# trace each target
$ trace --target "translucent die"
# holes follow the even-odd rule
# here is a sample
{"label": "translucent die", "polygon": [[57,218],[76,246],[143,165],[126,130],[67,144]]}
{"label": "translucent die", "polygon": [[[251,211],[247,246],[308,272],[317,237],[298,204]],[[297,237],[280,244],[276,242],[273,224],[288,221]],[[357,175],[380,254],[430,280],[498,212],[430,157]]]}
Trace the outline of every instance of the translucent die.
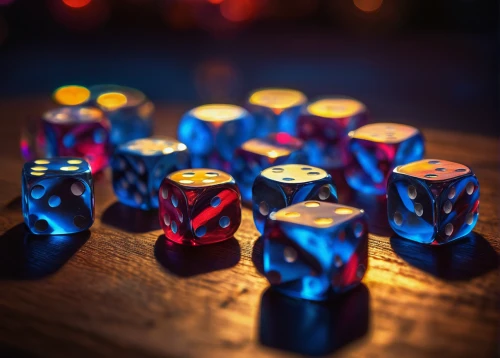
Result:
{"label": "translucent die", "polygon": [[56,158],[39,159],[25,163],[22,172],[22,186],[23,214],[25,223],[32,232],[37,235],[60,234],[70,234],[80,232],[89,228],[94,223],[94,204],[93,181],[89,165],[84,159],[73,157],[54,157]]}
{"label": "translucent die", "polygon": [[254,119],[246,110],[238,106],[226,104],[211,104],[194,108],[185,114],[182,118],[178,128],[178,139],[187,145],[192,156],[192,163],[195,168],[210,167],[227,170],[224,163],[229,163],[235,150],[247,140],[251,138],[254,130]]}
{"label": "translucent die", "polygon": [[296,135],[296,121],[301,111],[307,100],[307,97],[302,92],[290,89],[276,88],[268,88],[255,91],[250,94],[247,103],[247,108],[254,117],[256,122],[256,126],[255,137],[262,138],[274,132],[284,132],[292,135]]}
{"label": "translucent die", "polygon": [[388,217],[390,226],[399,236],[425,244],[444,244],[469,234],[473,229],[478,219],[479,197],[479,182],[468,166],[443,160],[427,159],[396,167],[389,180],[387,192],[388,200]]}
{"label": "translucent die", "polygon": [[302,141],[284,132],[268,135],[265,139],[252,139],[244,143],[240,148],[236,150],[231,165],[231,172],[237,183],[244,201],[250,202],[252,198],[252,186],[256,177],[260,174],[261,171],[271,166],[287,164],[305,164],[307,160],[303,147]]}
{"label": "translucent die", "polygon": [[393,169],[397,166],[412,162],[421,159],[424,153],[424,140],[422,135],[416,128],[402,124],[390,123],[377,123],[364,126],[348,134],[350,138],[348,147],[353,156],[351,163],[346,167],[345,172],[347,183],[354,189],[362,193],[379,195],[386,194],[387,180]]}
{"label": "translucent die", "polygon": [[348,133],[367,123],[369,118],[366,107],[360,102],[354,99],[345,97],[334,96],[324,98],[311,102],[308,106],[304,108],[298,120],[297,125],[298,137],[305,141],[305,149],[308,155],[309,164],[321,167],[326,169],[341,168],[348,164],[350,160],[350,154],[347,149]]}
{"label": "translucent die", "polygon": [[72,107],[62,107],[46,112],[40,120],[30,120],[24,129],[21,141],[21,149],[26,160],[31,160],[39,156],[51,158],[62,156],[68,156],[84,158],[90,165],[93,174],[102,170],[108,165],[110,124],[103,112],[96,108],[76,106]]}
{"label": "translucent die", "polygon": [[160,223],[167,238],[180,244],[195,246],[213,243],[229,239],[234,235],[241,222],[241,197],[237,186],[233,178],[228,174],[217,169],[189,169],[175,172],[171,174],[162,182],[159,193],[159,201],[160,205],[159,216]]}
{"label": "translucent die", "polygon": [[153,132],[153,123],[154,105],[143,93],[135,89],[116,85],[97,85],[89,88],[90,92],[90,100],[92,104],[103,110],[111,123],[111,143],[114,147],[132,140],[151,136]]}
{"label": "translucent die", "polygon": [[264,227],[266,220],[270,217],[274,216],[277,211],[293,204],[309,200],[316,200],[322,202],[328,202],[335,203],[338,201],[336,188],[331,176],[322,169],[306,165],[289,164],[285,165],[274,166],[264,170],[255,180],[252,189],[252,207],[254,222],[257,229],[261,234],[264,232]]}
{"label": "translucent die", "polygon": [[113,187],[116,195],[121,202],[129,206],[147,210],[158,208],[158,190],[163,179],[170,173],[189,167],[189,154],[186,145],[170,138],[154,137],[134,140],[119,146],[113,155],[111,163],[113,176]]}
{"label": "translucent die", "polygon": [[368,238],[367,225],[363,210],[336,204],[313,201],[306,201],[288,207],[279,211],[266,222],[264,237],[264,268],[265,274],[270,283],[285,294],[295,297],[313,300],[325,300],[335,294],[349,290],[361,282],[367,267],[368,251]]}

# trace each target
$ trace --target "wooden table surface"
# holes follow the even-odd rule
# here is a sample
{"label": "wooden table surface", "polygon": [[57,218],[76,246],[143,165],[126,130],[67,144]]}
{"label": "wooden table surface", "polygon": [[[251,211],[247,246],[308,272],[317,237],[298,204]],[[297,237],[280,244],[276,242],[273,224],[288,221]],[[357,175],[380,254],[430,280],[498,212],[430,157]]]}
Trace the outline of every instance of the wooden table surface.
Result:
{"label": "wooden table surface", "polygon": [[[498,301],[499,203],[498,139],[449,131],[423,130],[427,140],[427,157],[443,158],[470,165],[478,177],[481,187],[481,204],[479,221],[473,234],[464,239],[442,247],[429,247],[392,237],[380,218],[384,210],[378,203],[366,203],[373,229],[369,244],[369,267],[362,286],[332,302],[323,304],[289,299],[272,291],[261,273],[262,257],[261,240],[253,225],[250,209],[243,210],[243,222],[234,239],[208,247],[188,248],[166,243],[157,222],[156,213],[145,213],[125,207],[117,203],[112,191],[109,171],[96,182],[96,221],[90,231],[74,236],[34,237],[27,234],[23,224],[20,202],[22,161],[19,154],[18,141],[21,120],[28,115],[34,115],[51,105],[46,99],[34,98],[27,100],[16,99],[0,102],[0,235],[0,356],[90,357],[286,357],[300,354],[358,357],[490,357],[498,354],[498,327],[500,320]],[[186,107],[159,106],[157,128],[159,134],[174,135],[177,121]]]}

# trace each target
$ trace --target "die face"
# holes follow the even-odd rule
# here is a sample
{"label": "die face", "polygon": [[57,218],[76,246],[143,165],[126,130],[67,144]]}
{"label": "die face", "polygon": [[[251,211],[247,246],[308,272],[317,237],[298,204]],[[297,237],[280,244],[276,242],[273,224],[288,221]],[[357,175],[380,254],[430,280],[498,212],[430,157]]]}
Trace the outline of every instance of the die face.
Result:
{"label": "die face", "polygon": [[388,212],[390,225],[398,235],[419,242],[429,244],[443,244],[464,236],[471,232],[477,222],[479,202],[479,183],[469,168],[461,164],[435,159],[427,159],[397,167],[392,175],[388,184]]}
{"label": "die face", "polygon": [[263,233],[265,223],[268,217],[279,210],[293,204],[308,200],[315,200],[335,203],[338,201],[336,188],[330,175],[321,169],[306,165],[289,164],[271,167],[263,171],[256,179],[252,188],[252,207],[255,226],[260,233]]}
{"label": "die face", "polygon": [[282,133],[272,134],[264,139],[252,139],[244,143],[239,149],[235,151],[231,167],[231,172],[239,186],[243,201],[250,202],[252,198],[252,186],[255,179],[261,171],[271,166],[296,163],[305,163],[307,159],[302,149],[303,145],[302,141],[285,133],[281,132]]}
{"label": "die face", "polygon": [[363,212],[358,209],[330,203],[322,203],[315,201],[307,201],[286,208],[277,212],[273,218],[267,221],[264,239],[264,268],[266,276],[272,285],[281,291],[291,296],[313,300],[324,300],[336,293],[345,291],[355,286],[361,281],[367,266],[367,226]]}
{"label": "die face", "polygon": [[216,153],[222,160],[229,161],[232,157],[233,153],[240,145],[251,137],[254,130],[254,120],[244,108],[235,105],[219,104],[213,104],[197,107],[186,113],[181,120],[178,130],[178,138],[187,145],[191,153],[196,157],[207,158]]}
{"label": "die face", "polygon": [[92,175],[88,163],[79,158],[68,157],[64,158],[38,159],[24,164],[22,176],[23,215],[26,224],[33,233],[41,235],[56,234],[70,234],[87,230],[94,222],[94,200]]}
{"label": "die face", "polygon": [[437,201],[437,210],[439,210],[438,221],[438,232],[436,238],[437,244],[443,244],[462,237],[470,233],[476,225],[478,217],[479,201],[479,184],[475,175],[468,175],[447,183]]}
{"label": "die face", "polygon": [[98,85],[90,88],[91,103],[105,112],[112,125],[111,128],[111,145],[116,146],[132,140],[151,136],[153,129],[153,121],[154,105],[146,97],[143,93],[135,89],[122,86],[112,85]]}
{"label": "die face", "polygon": [[239,192],[233,178],[226,173],[211,169],[190,169],[173,173],[166,178],[162,184],[159,192],[160,212],[160,222],[167,238],[178,243],[195,246],[218,242],[231,238],[238,228],[241,222],[241,200]]}
{"label": "die face", "polygon": [[41,151],[48,157],[68,156],[84,158],[88,162],[94,173],[102,170],[108,165],[110,124],[103,112],[97,109],[89,107],[62,107],[45,113],[42,120],[42,131],[45,138],[44,142],[45,146]]}
{"label": "die face", "polygon": [[157,138],[147,138],[135,140],[122,145],[116,150],[112,158],[111,164],[113,172],[113,186],[115,193],[121,202],[127,205],[145,210],[153,209],[158,207],[158,190],[164,177],[173,172],[188,167],[189,163],[189,155],[187,151],[187,147],[182,143],[170,138],[155,137]]}
{"label": "die face", "polygon": [[388,218],[391,228],[399,235],[421,243],[429,244],[433,242],[436,234],[436,220],[435,197],[425,181],[405,175],[393,174],[389,180],[387,192]]}
{"label": "die face", "polygon": [[330,169],[343,167],[349,163],[351,156],[347,149],[348,133],[353,130],[362,126],[368,122],[368,113],[365,106],[360,102],[351,98],[336,96],[331,96],[314,101],[304,108],[297,122],[297,127],[298,137],[305,141],[305,149],[308,155],[308,164]]}
{"label": "die face", "polygon": [[424,153],[424,145],[423,138],[419,132],[415,128],[403,125],[390,123],[378,123],[365,126],[355,131],[350,133],[349,150],[353,156],[353,160],[347,167],[345,173],[346,179],[349,185],[354,189],[363,193],[379,195],[386,193],[387,180],[393,169],[397,166],[421,159]]}
{"label": "die face", "polygon": [[256,128],[255,137],[262,138],[274,132],[283,132],[292,135],[297,135],[296,122],[302,108],[308,99],[302,92],[290,89],[268,88],[255,91],[250,95],[246,106],[255,118],[256,124]]}

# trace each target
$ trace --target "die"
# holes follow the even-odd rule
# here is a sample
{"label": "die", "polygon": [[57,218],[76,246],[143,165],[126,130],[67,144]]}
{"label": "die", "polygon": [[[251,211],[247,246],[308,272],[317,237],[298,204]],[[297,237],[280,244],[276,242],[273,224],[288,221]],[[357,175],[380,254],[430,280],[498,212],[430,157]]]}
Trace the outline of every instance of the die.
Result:
{"label": "die", "polygon": [[283,293],[290,296],[318,301],[327,299],[338,293],[344,292],[358,285],[363,277],[367,267],[368,253],[368,235],[367,224],[363,210],[337,204],[314,201],[305,201],[280,210],[267,220],[263,237],[264,243],[264,272],[271,285]]}
{"label": "die", "polygon": [[343,168],[348,164],[351,158],[350,154],[347,148],[348,136],[349,132],[367,123],[369,119],[369,114],[364,104],[352,98],[336,96],[332,96],[319,99],[308,104],[303,110],[297,122],[298,137],[305,141],[305,151],[307,152],[309,164],[321,167],[326,169]]}
{"label": "die", "polygon": [[219,242],[231,238],[238,228],[241,222],[241,197],[237,186],[233,178],[228,174],[219,170],[198,168],[179,171],[170,174],[162,182],[159,193],[159,220],[166,237],[176,243],[195,246]]}
{"label": "die", "polygon": [[148,210],[158,208],[158,190],[163,179],[170,173],[189,167],[189,154],[186,145],[168,137],[153,137],[133,140],[119,146],[114,153],[111,161],[113,189],[119,201],[129,206],[144,210]]}
{"label": "die", "polygon": [[254,117],[256,121],[256,126],[255,137],[261,138],[273,132],[285,132],[296,136],[296,121],[303,107],[307,100],[305,94],[299,91],[290,89],[274,88],[267,88],[254,91],[250,95],[247,102],[247,108]]}
{"label": "die", "polygon": [[97,85],[89,88],[91,96],[91,103],[103,110],[111,122],[111,144],[114,147],[132,140],[148,137],[153,134],[153,123],[154,105],[143,93],[135,89],[127,87],[115,85]]}
{"label": "die", "polygon": [[36,235],[60,234],[71,234],[83,231],[91,227],[94,221],[94,201],[93,180],[89,164],[84,159],[73,157],[53,157],[55,158],[39,159],[25,163],[22,172],[22,204],[24,220],[27,226]]}
{"label": "die", "polygon": [[353,159],[349,165],[345,168],[345,174],[346,180],[350,187],[357,191],[365,194],[382,195],[386,193],[387,184],[387,180],[393,169],[397,166],[405,164],[422,159],[424,152],[424,139],[420,132],[415,128],[407,125],[392,123],[375,123],[366,125],[349,133],[349,140],[348,149],[353,154]]}
{"label": "die", "polygon": [[293,204],[308,200],[313,200],[337,203],[337,192],[336,187],[330,175],[322,169],[306,165],[288,164],[268,168],[262,171],[260,175],[255,179],[252,189],[252,207],[254,222],[257,229],[261,234],[264,232],[264,226],[267,218],[275,214],[277,211]]}
{"label": "die", "polygon": [[89,164],[93,173],[101,171],[108,165],[110,123],[102,111],[96,108],[78,106],[62,107],[46,112],[41,119],[32,119],[28,121],[23,129],[21,140],[21,149],[23,156],[27,161],[39,157],[45,157],[50,158],[62,156],[68,156],[84,158]]}
{"label": "die", "polygon": [[82,105],[86,103],[90,98],[90,91],[85,87],[77,85],[66,85],[56,89],[53,94],[53,99],[55,103],[61,106],[69,106]]}
{"label": "die", "polygon": [[255,179],[261,171],[271,166],[287,164],[307,164],[307,159],[303,147],[302,141],[284,132],[270,134],[265,139],[251,139],[247,141],[239,148],[235,151],[231,165],[231,173],[235,179],[239,187],[243,201],[250,202],[252,198],[252,186]]}
{"label": "die", "polygon": [[435,245],[444,244],[469,234],[476,224],[478,218],[479,200],[479,183],[471,169],[464,165],[444,160],[429,159],[419,161],[396,167],[390,177],[387,192],[387,207],[389,223],[391,227],[399,236],[422,243]]}
{"label": "die", "polygon": [[219,169],[229,172],[230,168],[229,164],[234,152],[242,143],[251,138],[254,130],[254,118],[243,108],[238,106],[226,104],[210,104],[197,107],[187,112],[181,119],[178,129],[178,136],[179,140],[187,145],[191,154],[192,164],[194,168],[201,168],[206,167]]}

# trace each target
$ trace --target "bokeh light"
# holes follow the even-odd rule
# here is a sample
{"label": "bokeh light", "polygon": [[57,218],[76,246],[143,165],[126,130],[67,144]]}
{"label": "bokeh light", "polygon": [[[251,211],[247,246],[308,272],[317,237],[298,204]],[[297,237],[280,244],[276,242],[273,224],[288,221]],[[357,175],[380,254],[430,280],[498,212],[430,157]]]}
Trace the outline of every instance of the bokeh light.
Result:
{"label": "bokeh light", "polygon": [[90,91],[86,87],[75,85],[69,85],[63,86],[55,90],[53,95],[54,101],[61,105],[78,105],[86,102],[90,97]]}
{"label": "bokeh light", "polygon": [[372,12],[376,11],[382,6],[383,0],[353,0],[355,6],[362,11],[367,12]]}
{"label": "bokeh light", "polygon": [[257,9],[258,3],[254,0],[225,0],[220,3],[220,11],[223,16],[228,20],[234,22],[240,22],[244,21],[249,20],[255,16]]}
{"label": "bokeh light", "polygon": [[14,0],[0,0],[0,6],[5,6],[10,4],[14,2]]}
{"label": "bokeh light", "polygon": [[97,29],[98,28],[105,24],[109,16],[110,7],[108,0],[49,0],[49,8],[55,20],[66,27],[70,29],[83,32]]}
{"label": "bokeh light", "polygon": [[240,93],[242,82],[241,75],[234,65],[234,64],[224,59],[211,59],[203,62],[197,66],[195,73],[195,82],[200,98],[207,102],[231,102],[236,101]]}
{"label": "bokeh light", "polygon": [[62,0],[64,4],[65,4],[70,7],[75,8],[81,8],[87,5],[92,1],[90,0]]}

